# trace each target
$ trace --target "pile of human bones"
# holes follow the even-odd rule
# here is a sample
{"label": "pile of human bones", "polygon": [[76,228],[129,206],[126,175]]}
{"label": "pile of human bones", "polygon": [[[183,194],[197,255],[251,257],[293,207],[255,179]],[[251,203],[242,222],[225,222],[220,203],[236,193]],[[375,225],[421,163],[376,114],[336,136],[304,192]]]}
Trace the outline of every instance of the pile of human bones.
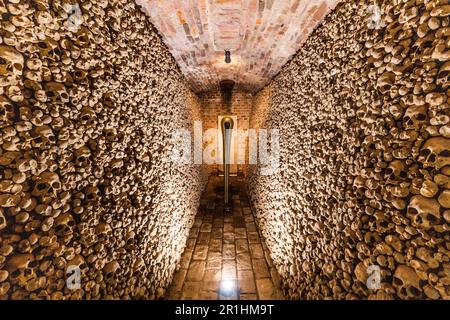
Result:
{"label": "pile of human bones", "polygon": [[[68,0],[0,0],[0,295],[0,299],[78,299],[141,298],[150,299],[162,297],[178,263],[197,209],[204,182],[200,167],[188,166],[180,167],[167,160],[171,152],[170,136],[175,129],[192,128],[194,120],[199,118],[198,100],[187,88],[174,60],[149,21],[132,0],[100,0],[76,2]],[[81,279],[69,289],[67,270],[80,270]]]}
{"label": "pile of human bones", "polygon": [[314,32],[300,51],[272,82],[256,96],[252,122],[254,127],[280,129],[281,165],[279,174],[264,176],[259,167],[250,168],[249,189],[259,224],[283,281],[286,295],[294,299],[450,299],[450,3],[446,0],[390,0],[373,2],[348,0],[341,3]]}

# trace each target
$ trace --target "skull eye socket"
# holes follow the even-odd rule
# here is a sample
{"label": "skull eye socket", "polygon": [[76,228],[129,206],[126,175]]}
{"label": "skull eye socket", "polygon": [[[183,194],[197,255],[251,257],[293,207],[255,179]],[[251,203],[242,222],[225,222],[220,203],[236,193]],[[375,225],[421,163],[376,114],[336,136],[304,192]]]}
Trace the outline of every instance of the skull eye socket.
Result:
{"label": "skull eye socket", "polygon": [[428,149],[424,149],[420,152],[421,156],[426,157],[429,155],[430,155],[431,151]]}
{"label": "skull eye socket", "polygon": [[424,114],[421,114],[417,115],[416,119],[420,121],[422,121],[426,120],[426,115]]}
{"label": "skull eye socket", "polygon": [[39,42],[38,45],[39,47],[43,49],[47,49],[48,47],[47,43],[43,42]]}
{"label": "skull eye socket", "polygon": [[11,277],[13,278],[17,278],[20,274],[20,270],[16,270],[12,272],[11,273]]}
{"label": "skull eye socket", "polygon": [[76,224],[74,220],[71,220],[66,224],[71,227],[75,226],[75,224]]}
{"label": "skull eye socket", "polygon": [[82,35],[78,37],[78,40],[81,42],[87,42],[87,40],[86,36]]}
{"label": "skull eye socket", "polygon": [[37,261],[33,261],[28,264],[29,268],[34,268],[38,266],[38,262]]}
{"label": "skull eye socket", "polygon": [[396,277],[393,278],[393,283],[396,285],[401,286],[403,285],[403,281],[400,279]]}
{"label": "skull eye socket", "polygon": [[410,286],[409,291],[414,297],[420,297],[421,295],[421,291],[420,291],[415,287],[411,287]]}
{"label": "skull eye socket", "polygon": [[40,183],[37,185],[37,189],[40,191],[42,191],[50,187],[49,186],[47,183]]}
{"label": "skull eye socket", "polygon": [[61,186],[59,182],[53,182],[52,185],[53,188],[58,189],[61,187]]}
{"label": "skull eye socket", "polygon": [[447,77],[450,73],[450,72],[449,70],[445,70],[445,71],[440,72],[438,77],[441,78]]}
{"label": "skull eye socket", "polygon": [[432,224],[436,224],[438,223],[438,219],[433,215],[429,214],[427,216],[427,220]]}
{"label": "skull eye socket", "polygon": [[408,214],[415,215],[419,214],[418,213],[418,210],[415,208],[412,207],[408,208]]}
{"label": "skull eye socket", "polygon": [[405,171],[401,171],[399,174],[400,177],[403,178],[407,178],[407,173]]}
{"label": "skull eye socket", "polygon": [[68,99],[69,97],[67,93],[62,93],[61,96],[63,99]]}
{"label": "skull eye socket", "polygon": [[450,150],[446,150],[442,151],[439,155],[441,157],[450,157]]}
{"label": "skull eye socket", "polygon": [[65,228],[65,226],[63,225],[59,225],[55,227],[55,231],[58,233],[64,230]]}
{"label": "skull eye socket", "polygon": [[391,175],[393,173],[393,169],[391,168],[387,168],[386,170],[386,174],[389,175]]}
{"label": "skull eye socket", "polygon": [[435,162],[436,158],[436,155],[435,154],[431,154],[428,159],[429,162]]}
{"label": "skull eye socket", "polygon": [[425,49],[427,48],[431,48],[433,44],[433,41],[427,41],[423,43],[423,48]]}
{"label": "skull eye socket", "polygon": [[0,65],[5,65],[7,63],[5,59],[1,58],[0,59]]}
{"label": "skull eye socket", "polygon": [[24,270],[24,275],[27,276],[32,274],[32,269],[31,269],[28,268]]}
{"label": "skull eye socket", "polygon": [[17,63],[15,65],[14,63],[14,68],[20,71],[24,70],[23,69],[23,66],[21,64]]}
{"label": "skull eye socket", "polygon": [[84,162],[86,160],[84,156],[80,156],[77,160],[80,162]]}

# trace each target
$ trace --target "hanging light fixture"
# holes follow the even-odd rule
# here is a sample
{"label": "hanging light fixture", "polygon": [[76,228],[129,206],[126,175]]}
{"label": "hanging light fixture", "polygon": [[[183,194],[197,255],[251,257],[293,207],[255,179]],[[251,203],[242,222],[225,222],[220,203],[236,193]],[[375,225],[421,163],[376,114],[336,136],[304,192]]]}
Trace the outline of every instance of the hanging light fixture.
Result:
{"label": "hanging light fixture", "polygon": [[227,64],[231,63],[231,52],[228,50],[226,50],[225,53],[225,61]]}

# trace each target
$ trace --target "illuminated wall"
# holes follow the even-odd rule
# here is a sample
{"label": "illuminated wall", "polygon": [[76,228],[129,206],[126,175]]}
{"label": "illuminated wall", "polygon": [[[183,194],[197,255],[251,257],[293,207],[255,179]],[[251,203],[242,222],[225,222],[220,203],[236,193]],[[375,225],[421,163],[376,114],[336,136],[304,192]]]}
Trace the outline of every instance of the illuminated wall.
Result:
{"label": "illuminated wall", "polygon": [[[450,151],[450,82],[449,7],[447,1],[383,1],[380,9],[381,19],[377,21],[372,1],[344,1],[313,33],[299,52],[272,82],[256,97],[250,126],[258,128],[278,128],[281,134],[281,172],[270,176],[261,175],[258,167],[250,166],[249,189],[259,224],[283,281],[286,294],[293,299],[413,298],[448,299],[449,295]],[[381,281],[378,290],[368,290],[370,269],[379,268]]]}
{"label": "illuminated wall", "polygon": [[[9,3],[7,8],[0,4],[1,15],[10,19],[1,21],[0,76],[0,299],[41,299],[158,298],[162,296],[178,263],[195,216],[204,182],[201,166],[178,166],[168,160],[172,145],[170,138],[174,130],[184,128],[192,131],[193,121],[201,118],[198,99],[187,87],[177,65],[146,16],[130,1],[84,1],[80,9],[83,22],[80,28],[71,29],[70,20],[62,1],[36,1],[20,7]],[[67,267],[79,267],[81,271],[81,289],[69,290],[66,284]]]}

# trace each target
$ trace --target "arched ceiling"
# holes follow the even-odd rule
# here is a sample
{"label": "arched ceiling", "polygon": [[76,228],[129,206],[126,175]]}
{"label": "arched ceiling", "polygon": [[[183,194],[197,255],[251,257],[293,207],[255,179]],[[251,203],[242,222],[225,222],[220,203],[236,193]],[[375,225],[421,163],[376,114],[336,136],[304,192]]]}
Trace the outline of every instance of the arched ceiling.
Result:
{"label": "arched ceiling", "polygon": [[[335,7],[339,0],[135,0],[149,16],[161,34],[184,74],[195,92],[215,90],[221,80],[228,79],[234,80],[240,88],[250,91],[257,91],[275,76],[289,59],[300,47],[315,27],[329,11]],[[232,64],[224,64],[224,50],[230,50],[232,54]]]}

